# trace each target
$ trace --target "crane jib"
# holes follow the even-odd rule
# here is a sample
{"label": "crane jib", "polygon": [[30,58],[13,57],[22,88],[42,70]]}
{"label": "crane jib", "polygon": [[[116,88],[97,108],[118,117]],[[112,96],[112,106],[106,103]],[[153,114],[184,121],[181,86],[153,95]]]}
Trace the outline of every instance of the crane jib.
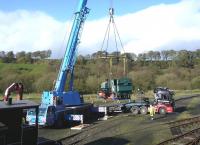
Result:
{"label": "crane jib", "polygon": [[[67,45],[65,53],[60,69],[55,86],[55,88],[54,90],[58,92],[63,92],[65,87],[65,84],[67,80],[68,73],[72,74],[71,75],[72,81],[73,79],[73,73],[72,73],[74,65],[75,65],[77,49],[77,46],[79,42],[83,23],[85,22],[86,17],[89,12],[89,10],[86,6],[87,2],[87,0],[80,0],[80,2],[76,13],[75,14],[75,18],[72,27],[71,31]],[[70,88],[73,88],[71,85]]]}

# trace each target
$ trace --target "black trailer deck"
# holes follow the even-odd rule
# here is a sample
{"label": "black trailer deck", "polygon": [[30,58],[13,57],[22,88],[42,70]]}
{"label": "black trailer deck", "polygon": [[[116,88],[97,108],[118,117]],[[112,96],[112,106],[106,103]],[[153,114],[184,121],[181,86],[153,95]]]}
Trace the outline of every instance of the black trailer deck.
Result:
{"label": "black trailer deck", "polygon": [[32,101],[26,100],[17,100],[19,101],[15,101],[10,105],[9,106],[6,102],[0,101],[0,111],[10,110],[15,109],[25,109],[34,108],[38,108],[39,106],[40,105]]}
{"label": "black trailer deck", "polygon": [[24,115],[23,111],[24,109],[35,108],[36,110],[36,114],[38,114],[39,103],[38,105],[37,103],[27,100],[20,100],[18,101],[14,101],[10,104],[9,104],[6,102],[0,102],[0,114],[1,132],[4,133],[4,136],[2,136],[2,144],[5,145],[14,144],[19,145],[23,144],[23,145],[27,144],[31,145],[35,145],[37,144],[38,130],[38,117],[36,117],[36,125],[34,126],[30,126],[24,125],[24,123],[23,119]]}

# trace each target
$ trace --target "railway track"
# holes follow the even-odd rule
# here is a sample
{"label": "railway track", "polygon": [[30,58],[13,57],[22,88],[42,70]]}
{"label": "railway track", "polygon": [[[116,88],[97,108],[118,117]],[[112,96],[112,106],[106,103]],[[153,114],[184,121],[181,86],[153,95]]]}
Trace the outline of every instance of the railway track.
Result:
{"label": "railway track", "polygon": [[175,121],[167,123],[169,125],[171,132],[173,136],[173,138],[169,139],[158,144],[159,145],[198,145],[200,141],[200,116],[195,116],[197,117],[194,117],[177,121]]}
{"label": "railway track", "polygon": [[[53,133],[48,130],[50,129],[45,129],[41,130],[40,134],[45,137],[48,138],[52,138],[58,142],[60,142],[64,145],[79,145],[94,141],[105,137],[106,136],[111,136],[111,134],[115,134],[116,130],[116,126],[120,125],[124,120],[122,116],[120,120],[121,121],[116,121],[114,118],[111,123],[108,121],[105,123],[96,123],[87,128],[80,131],[69,131],[64,129],[62,130],[54,130]],[[167,123],[172,133],[173,137],[171,141],[166,141],[159,144],[159,145],[166,144],[171,145],[175,144],[182,145],[198,144],[199,140],[200,140],[198,134],[200,135],[200,124],[200,116],[195,117],[178,121],[170,122]],[[176,100],[177,104],[177,107],[181,108],[182,107],[186,106],[188,101],[193,98],[200,96],[200,95],[192,95],[194,96],[189,96],[181,98]],[[176,119],[172,116],[173,117],[167,116],[168,119],[164,119],[164,123],[162,119],[157,121],[162,121],[165,125],[167,121]],[[185,140],[178,139],[178,135],[180,138],[184,138]],[[60,132],[63,136],[59,136]],[[185,133],[193,134],[189,135]]]}
{"label": "railway track", "polygon": [[200,127],[200,116],[196,116],[196,117],[189,118],[177,121],[175,121],[167,123],[169,125],[172,135],[175,136],[180,135],[189,131],[193,128],[197,128]]}
{"label": "railway track", "polygon": [[198,145],[198,144],[200,141],[200,128],[196,128],[198,129],[194,129],[188,132],[178,136],[165,141],[158,144],[159,145]]}

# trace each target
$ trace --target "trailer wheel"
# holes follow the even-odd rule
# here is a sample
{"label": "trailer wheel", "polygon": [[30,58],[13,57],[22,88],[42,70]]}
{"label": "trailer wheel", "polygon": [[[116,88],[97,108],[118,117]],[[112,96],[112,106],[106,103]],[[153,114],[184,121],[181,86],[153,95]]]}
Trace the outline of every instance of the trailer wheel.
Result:
{"label": "trailer wheel", "polygon": [[139,112],[139,108],[136,106],[134,106],[130,108],[131,113],[135,115],[137,115]]}
{"label": "trailer wheel", "polygon": [[144,115],[146,115],[148,111],[146,106],[142,106],[140,109],[140,113]]}
{"label": "trailer wheel", "polygon": [[164,114],[162,115],[166,114],[166,109],[164,108],[160,108],[159,110],[159,114]]}

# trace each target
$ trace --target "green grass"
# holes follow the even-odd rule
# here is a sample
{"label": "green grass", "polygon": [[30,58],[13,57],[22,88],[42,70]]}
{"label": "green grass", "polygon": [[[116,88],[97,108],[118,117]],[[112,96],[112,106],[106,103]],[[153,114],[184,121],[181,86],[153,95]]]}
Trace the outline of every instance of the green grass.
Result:
{"label": "green grass", "polygon": [[[97,95],[95,94],[86,94],[88,95],[83,95],[84,101],[89,103],[93,103],[99,105],[104,104],[121,103],[127,102],[129,100],[122,100],[119,102],[111,100],[104,101],[106,100],[98,98],[97,99]],[[184,96],[196,94],[200,94],[200,90],[177,90],[176,89],[174,98],[177,99],[182,97],[180,96]],[[38,103],[40,102],[42,93],[31,93],[29,94],[24,94],[24,97],[22,98],[34,101]],[[145,93],[145,96],[150,97],[148,98],[153,99],[153,95],[152,91],[147,91],[149,92]],[[138,98],[137,94],[133,94],[131,97],[132,100],[134,100]],[[197,105],[198,104],[194,104],[199,102],[200,102],[200,101],[195,101],[194,100],[193,105]],[[2,97],[3,95],[4,94],[0,94]],[[14,95],[15,94],[11,95],[14,96]],[[146,95],[147,94],[149,95]]]}
{"label": "green grass", "polygon": [[[175,90],[175,98],[180,98],[182,96],[192,95],[196,94],[200,94],[200,89],[198,90]],[[83,95],[85,101],[88,102],[104,102],[104,99],[100,99],[96,97],[98,96],[95,94],[85,94],[87,95]],[[41,94],[32,93],[30,94],[25,94],[25,96],[24,94],[25,98],[35,99],[33,100],[38,99],[39,99],[41,95]],[[145,93],[145,96],[150,98],[154,98],[152,97],[154,96],[152,92],[154,91],[147,91],[149,92]],[[131,97],[131,99],[134,99],[138,97],[137,94],[133,94]]]}
{"label": "green grass", "polygon": [[[111,101],[109,100],[105,102],[105,101],[106,100],[97,98],[97,95],[95,94],[90,94],[86,95],[83,95],[85,102],[88,102],[98,104],[107,103],[111,103],[115,101]],[[196,90],[174,90],[175,93],[174,98],[177,99],[181,98],[183,96],[188,96],[196,94],[200,94],[200,89]],[[142,96],[144,96],[150,98],[151,100],[154,99],[154,95],[152,90],[147,92]],[[140,96],[137,95],[139,94],[132,94],[131,99],[134,100],[138,99]],[[122,102],[124,101],[119,101]]]}
{"label": "green grass", "polygon": [[178,120],[181,119],[190,118],[191,117],[199,114],[200,104],[199,105],[200,100],[200,96],[198,97],[192,98],[189,102],[186,107],[186,110],[180,114],[177,118]]}
{"label": "green grass", "polygon": [[177,99],[183,96],[191,95],[200,94],[200,89],[197,89],[193,90],[175,90],[175,98]]}
{"label": "green grass", "polygon": [[10,63],[4,64],[6,63],[0,63],[0,68],[1,72],[5,72],[3,71],[10,73],[24,74],[25,73],[41,74],[45,72],[47,65],[45,64],[30,64],[32,65],[28,64],[14,64]]}
{"label": "green grass", "polygon": [[41,94],[32,93],[30,94],[24,94],[24,99],[31,100],[37,103],[40,103],[41,98]]}

